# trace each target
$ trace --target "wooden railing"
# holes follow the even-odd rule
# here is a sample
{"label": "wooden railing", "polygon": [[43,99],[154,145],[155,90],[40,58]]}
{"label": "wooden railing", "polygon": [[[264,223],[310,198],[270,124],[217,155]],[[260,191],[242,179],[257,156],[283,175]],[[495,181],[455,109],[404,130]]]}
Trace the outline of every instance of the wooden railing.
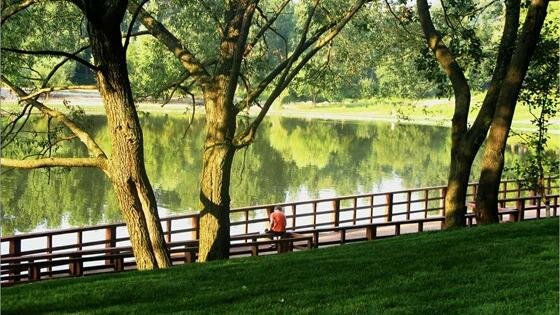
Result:
{"label": "wooden railing", "polygon": [[[288,223],[288,229],[293,231],[328,230],[328,228],[394,222],[400,226],[404,221],[420,222],[424,219],[445,217],[445,208],[444,201],[446,193],[446,186],[439,186],[382,193],[375,193],[277,204],[284,208]],[[103,250],[123,256],[123,266],[134,266],[134,260],[129,249],[130,243],[125,223],[118,223],[88,227],[67,229],[2,237],[1,242],[1,258],[5,261],[10,258],[12,264],[17,264],[16,257],[39,256],[45,262],[39,272],[48,277],[54,277],[62,267],[47,263],[54,261],[57,254],[64,255],[73,251],[80,251],[85,253]],[[261,232],[265,229],[268,219],[268,214],[276,204],[231,209],[231,235],[237,235]],[[167,244],[179,244],[180,249],[186,242],[199,240],[199,216],[195,214],[168,217],[160,219]],[[501,201],[500,207],[513,207],[519,198],[534,195],[534,192],[522,189],[515,181],[502,181],[499,192]],[[2,276],[3,284],[10,276],[10,281],[31,277],[31,271],[22,271]],[[93,261],[84,269],[106,268],[115,262],[114,258],[106,258],[103,263]],[[557,180],[548,178],[546,192],[550,194],[558,193]],[[475,182],[469,185],[467,201],[472,200],[478,186]],[[177,253],[190,254],[190,249],[182,251],[176,248],[170,248]],[[531,202],[537,203],[540,198],[533,198]],[[232,245],[242,241],[232,240]],[[321,241],[313,246],[321,246]]]}

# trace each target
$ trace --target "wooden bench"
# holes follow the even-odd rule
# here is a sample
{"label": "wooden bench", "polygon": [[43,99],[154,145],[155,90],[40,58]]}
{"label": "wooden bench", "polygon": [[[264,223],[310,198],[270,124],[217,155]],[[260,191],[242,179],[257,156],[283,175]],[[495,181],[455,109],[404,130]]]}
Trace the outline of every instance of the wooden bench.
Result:
{"label": "wooden bench", "polygon": [[257,256],[261,253],[275,251],[279,253],[291,252],[295,249],[309,249],[313,247],[313,238],[314,237],[293,232],[287,232],[284,237],[275,239],[272,234],[264,233],[252,233],[239,235],[235,235],[230,238],[230,255],[233,256],[246,255]]}
{"label": "wooden bench", "polygon": [[[432,217],[410,220],[394,221],[374,223],[369,223],[356,225],[328,227],[315,229],[303,230],[295,230],[301,234],[313,234],[313,242],[314,246],[324,245],[343,244],[349,242],[372,240],[386,237],[397,236],[401,234],[401,225],[417,224],[417,232],[422,232],[424,229],[424,224],[431,222],[444,222],[446,217],[440,216],[434,216]],[[330,232],[339,233],[339,238],[335,240],[321,242],[319,238],[321,233],[328,233]],[[378,229],[379,227],[395,226],[395,233],[391,235],[384,235],[382,236],[378,235]],[[347,239],[347,233],[356,230],[364,230],[365,229],[366,233],[365,237],[357,238]]]}

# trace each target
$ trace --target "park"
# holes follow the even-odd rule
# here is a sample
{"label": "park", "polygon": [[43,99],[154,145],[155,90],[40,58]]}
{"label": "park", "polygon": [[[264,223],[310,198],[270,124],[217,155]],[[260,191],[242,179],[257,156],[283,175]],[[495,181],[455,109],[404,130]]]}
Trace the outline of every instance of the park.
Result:
{"label": "park", "polygon": [[558,52],[560,6],[555,1],[477,1],[325,0],[153,1],[3,1],[2,5],[1,84],[2,155],[1,166],[1,309],[5,314],[70,313],[308,313],[442,313],[555,314],[559,307],[558,215],[559,183]]}

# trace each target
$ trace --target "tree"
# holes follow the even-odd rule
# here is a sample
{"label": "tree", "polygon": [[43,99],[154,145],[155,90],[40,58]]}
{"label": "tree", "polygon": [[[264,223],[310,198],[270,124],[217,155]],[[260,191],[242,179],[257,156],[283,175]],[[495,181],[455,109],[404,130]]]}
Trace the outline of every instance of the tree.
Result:
{"label": "tree", "polygon": [[[464,226],[466,209],[465,202],[471,168],[475,157],[486,136],[499,94],[503,86],[505,76],[510,59],[512,48],[516,37],[519,17],[519,1],[506,1],[506,16],[498,54],[496,58],[493,75],[481,108],[472,126],[469,128],[467,124],[471,100],[471,89],[462,69],[453,53],[444,42],[442,37],[435,28],[431,18],[428,4],[426,0],[417,0],[417,6],[418,16],[429,48],[433,52],[436,59],[451,81],[455,98],[455,108],[452,121],[451,134],[452,143],[451,148],[450,165],[445,203],[447,227],[457,227]],[[471,10],[478,11],[472,6]]]}
{"label": "tree", "polygon": [[[316,0],[309,4],[302,2],[295,4],[288,0],[278,1],[263,9],[258,0],[241,0],[209,5],[204,1],[186,9],[199,14],[197,23],[202,23],[201,15],[216,28],[211,34],[219,37],[203,38],[207,44],[192,42],[184,44],[157,19],[132,0],[128,10],[134,12],[138,11],[140,20],[146,29],[176,56],[188,75],[179,84],[189,80],[201,90],[205,102],[206,132],[203,155],[200,198],[202,209],[200,213],[200,241],[199,261],[228,258],[229,252],[229,221],[230,199],[229,191],[231,167],[235,152],[252,142],[259,126],[273,103],[303,67],[325,46],[334,38],[368,0],[358,0],[346,9],[346,3],[328,2],[323,6]],[[266,40],[269,33],[275,31],[274,24],[285,8],[291,5],[298,5],[302,17],[298,32],[300,36],[293,45],[286,41],[286,49],[272,58],[267,54]],[[237,116],[259,101],[260,96],[265,99],[256,117],[241,130],[237,130]],[[274,60],[272,69],[268,73],[259,70],[251,77],[251,61],[262,61],[268,59]],[[235,97],[242,89],[244,94],[237,103]],[[267,9],[273,12],[267,15]],[[276,33],[280,38],[284,35]]]}
{"label": "tree", "polygon": [[[26,54],[42,54],[64,56],[62,64],[71,59],[79,62],[94,70],[99,90],[102,96],[111,135],[112,152],[110,156],[106,155],[87,132],[66,115],[59,111],[52,109],[37,101],[37,97],[43,93],[59,89],[55,87],[46,87],[49,77],[44,81],[43,88],[30,94],[11,82],[6,76],[2,75],[2,81],[20,96],[20,101],[27,104],[21,114],[14,119],[4,131],[9,134],[17,133],[16,126],[19,119],[24,116],[29,108],[36,108],[51,119],[57,120],[66,127],[87,147],[90,157],[84,158],[46,157],[29,160],[1,158],[1,166],[28,169],[50,167],[95,167],[100,169],[110,178],[126,222],[138,269],[168,268],[171,264],[158,216],[155,197],[145,171],[143,157],[143,142],[142,133],[133,100],[126,65],[126,41],[123,47],[120,25],[126,11],[127,1],[101,1],[77,0],[73,2],[80,10],[86,18],[89,41],[95,64],[90,63],[76,56],[81,50],[74,54],[54,51],[28,51],[2,48],[2,50]],[[54,67],[54,72],[60,67],[60,63]],[[3,15],[2,22],[8,18]]]}
{"label": "tree", "polygon": [[519,94],[532,56],[536,46],[547,14],[548,0],[531,0],[521,34],[516,44],[515,50],[508,67],[503,86],[499,94],[496,105],[496,109],[492,119],[490,131],[484,153],[478,191],[476,197],[476,206],[475,210],[478,222],[483,224],[499,222],[497,204],[499,185],[504,165],[504,156],[505,148]]}

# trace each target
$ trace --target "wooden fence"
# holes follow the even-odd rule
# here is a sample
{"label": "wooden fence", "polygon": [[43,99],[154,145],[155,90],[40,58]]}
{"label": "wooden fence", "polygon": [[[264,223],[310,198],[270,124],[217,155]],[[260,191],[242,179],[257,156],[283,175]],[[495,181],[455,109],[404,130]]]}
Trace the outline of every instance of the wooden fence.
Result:
{"label": "wooden fence", "polygon": [[[60,274],[80,275],[90,272],[99,272],[131,268],[135,265],[125,224],[119,223],[9,236],[1,238],[2,283],[11,283],[42,278],[55,277]],[[278,204],[284,208],[289,230],[310,233],[314,231],[330,232],[351,231],[350,227],[368,227],[371,234],[371,226],[394,226],[395,235],[400,234],[400,226],[408,221],[419,225],[418,231],[422,230],[422,224],[427,221],[444,223],[446,186],[439,186],[382,193],[375,193]],[[196,213],[162,218],[161,221],[167,243],[172,253],[182,255],[173,257],[175,261],[187,262],[195,260],[194,243],[199,239],[199,217]],[[265,228],[268,221],[268,214],[275,205],[261,205],[231,209],[231,235],[239,235],[262,232]],[[519,199],[534,196],[534,192],[522,189],[515,181],[502,181],[500,188],[500,208],[523,207],[533,211],[526,203],[536,204],[541,202],[539,198]],[[69,264],[56,264],[57,257],[72,258],[73,252],[78,252],[84,263],[78,268]],[[558,193],[557,180],[548,178],[546,192],[550,195]],[[471,183],[468,192],[467,201],[471,201],[478,187],[477,183]],[[314,247],[333,243],[333,239],[322,242],[317,235]],[[558,206],[558,196],[551,199],[555,216]],[[231,244],[248,241],[242,238],[234,239]],[[536,216],[541,217],[540,203]],[[3,268],[8,265],[17,268]],[[524,200],[521,206],[518,200]],[[519,215],[522,219],[525,211]],[[471,214],[469,224],[473,222]]]}

